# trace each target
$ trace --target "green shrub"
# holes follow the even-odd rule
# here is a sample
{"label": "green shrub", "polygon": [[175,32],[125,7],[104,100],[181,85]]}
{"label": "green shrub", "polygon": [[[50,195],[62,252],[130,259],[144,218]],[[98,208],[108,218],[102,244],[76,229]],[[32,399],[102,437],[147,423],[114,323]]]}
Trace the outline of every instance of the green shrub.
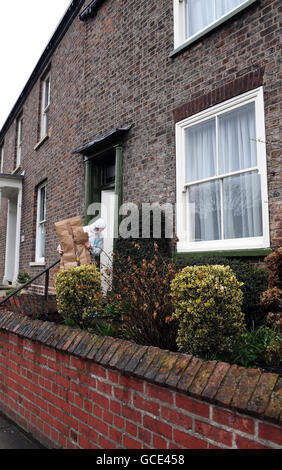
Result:
{"label": "green shrub", "polygon": [[152,261],[154,258],[156,253],[155,246],[158,245],[158,254],[164,259],[171,258],[171,239],[165,238],[165,217],[163,211],[161,214],[161,234],[160,238],[154,238],[153,225],[153,218],[152,213],[150,219],[150,238],[142,238],[142,211],[140,207],[139,212],[139,233],[140,237],[134,238],[131,237],[127,239],[119,237],[116,242],[115,247],[114,269],[117,269],[118,273],[128,271],[127,260],[129,257],[135,266],[141,266],[144,259],[148,262]]}
{"label": "green shrub", "polygon": [[26,272],[21,272],[23,273],[19,273],[17,280],[20,284],[24,284],[30,280],[31,279],[29,274]]}
{"label": "green shrub", "polygon": [[207,359],[219,354],[231,351],[230,338],[236,339],[245,331],[244,315],[241,311],[242,299],[241,284],[228,266],[213,265],[215,266],[196,266],[184,268],[171,283],[171,293],[175,310],[173,317],[177,319],[179,324],[177,343],[181,351],[200,356]]}
{"label": "green shrub", "polygon": [[243,284],[241,288],[243,295],[242,311],[245,315],[245,321],[248,328],[263,325],[265,322],[267,314],[263,307],[261,306],[260,301],[261,294],[267,289],[268,281],[268,274],[266,269],[258,268],[254,264],[237,259],[214,256],[215,257],[197,256],[189,258],[177,258],[175,262],[178,269],[182,269],[186,266],[213,265],[219,265],[230,266],[232,270],[235,274],[238,281]]}
{"label": "green shrub", "polygon": [[92,319],[96,312],[101,310],[103,297],[102,293],[100,273],[93,265],[87,266],[83,265],[83,266],[71,268],[65,271],[60,271],[56,276],[55,285],[57,300],[58,311],[69,323],[73,322],[81,327],[85,327],[91,318]]}
{"label": "green shrub", "polygon": [[17,288],[11,288],[7,290],[5,294],[5,297],[9,296],[11,294],[17,290]]}

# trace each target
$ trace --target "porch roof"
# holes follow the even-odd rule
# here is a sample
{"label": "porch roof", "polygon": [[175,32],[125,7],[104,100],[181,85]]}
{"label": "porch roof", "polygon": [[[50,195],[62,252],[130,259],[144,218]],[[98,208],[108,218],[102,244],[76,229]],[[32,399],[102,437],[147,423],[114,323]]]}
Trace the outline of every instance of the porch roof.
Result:
{"label": "porch roof", "polygon": [[23,175],[13,174],[8,174],[0,173],[0,188],[1,194],[3,197],[10,198],[17,196],[19,189],[21,191],[24,178],[24,176]]}
{"label": "porch roof", "polygon": [[118,128],[113,129],[103,136],[102,136],[91,141],[73,152],[75,154],[81,154],[85,156],[89,157],[100,151],[102,149],[108,147],[112,145],[116,145],[121,144],[126,133],[130,130],[132,125],[124,127]]}

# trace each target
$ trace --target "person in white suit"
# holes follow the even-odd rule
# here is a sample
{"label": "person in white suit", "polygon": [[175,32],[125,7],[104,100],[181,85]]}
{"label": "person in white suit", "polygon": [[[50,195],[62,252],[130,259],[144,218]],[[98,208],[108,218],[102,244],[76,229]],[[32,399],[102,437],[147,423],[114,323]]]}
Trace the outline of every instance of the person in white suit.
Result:
{"label": "person in white suit", "polygon": [[[84,232],[88,233],[89,241],[85,243],[86,248],[90,251],[93,263],[96,257],[100,256],[103,250],[104,246],[104,240],[102,232],[105,230],[106,226],[104,219],[98,218],[93,224],[83,227]],[[64,253],[59,244],[58,251],[61,257]]]}

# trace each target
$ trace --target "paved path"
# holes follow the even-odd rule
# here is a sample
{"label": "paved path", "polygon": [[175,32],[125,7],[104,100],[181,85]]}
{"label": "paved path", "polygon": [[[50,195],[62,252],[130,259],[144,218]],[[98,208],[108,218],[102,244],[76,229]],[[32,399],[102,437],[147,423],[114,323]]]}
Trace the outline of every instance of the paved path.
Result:
{"label": "paved path", "polygon": [[32,437],[23,431],[15,424],[7,418],[0,412],[0,450],[7,449],[43,449],[44,447],[33,439]]}

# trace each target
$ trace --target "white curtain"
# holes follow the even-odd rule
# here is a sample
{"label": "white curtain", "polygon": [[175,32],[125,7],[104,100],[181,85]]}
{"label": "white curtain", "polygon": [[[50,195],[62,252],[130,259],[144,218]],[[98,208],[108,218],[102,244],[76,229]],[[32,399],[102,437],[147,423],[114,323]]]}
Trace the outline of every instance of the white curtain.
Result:
{"label": "white curtain", "polygon": [[[238,6],[242,4],[246,0],[216,0],[216,19],[220,18],[221,17],[231,11]],[[206,3],[213,3],[214,0],[207,0]]]}
{"label": "white curtain", "polygon": [[256,172],[252,172],[223,179],[224,235],[224,239],[243,238],[262,236],[263,231],[262,226],[262,214],[261,191],[261,186],[260,175]]}
{"label": "white curtain", "polygon": [[230,173],[236,171],[251,168],[257,165],[256,127],[255,118],[255,103],[252,103],[227,113],[219,117],[219,170],[220,174]]}
{"label": "white curtain", "polygon": [[245,2],[245,0],[185,0],[186,12],[186,39],[192,36],[203,29],[207,26],[231,11],[238,6]]}
{"label": "white curtain", "polygon": [[216,175],[216,122],[214,118],[205,122],[186,129],[186,181],[187,183],[214,176]]}
{"label": "white curtain", "polygon": [[204,28],[214,21],[214,0],[186,0],[186,37],[188,38],[192,36],[196,33]]}
{"label": "white curtain", "polygon": [[189,220],[190,226],[190,241],[200,241],[217,240],[221,239],[221,221],[220,198],[220,186],[219,181],[213,181],[189,187],[189,212],[190,216]]}
{"label": "white curtain", "polygon": [[[251,172],[245,174],[232,176],[224,179],[223,184],[224,229],[224,238],[228,239],[261,236],[262,232],[261,182],[257,172]],[[219,166],[220,174],[229,173],[255,167],[257,163],[256,129],[255,116],[255,102],[236,109],[219,117]]]}
{"label": "white curtain", "polygon": [[[220,238],[220,195],[218,182],[208,182],[189,187],[189,204],[191,241],[215,240]],[[214,118],[186,129],[186,183],[191,182],[211,177],[216,175],[216,121]]]}

